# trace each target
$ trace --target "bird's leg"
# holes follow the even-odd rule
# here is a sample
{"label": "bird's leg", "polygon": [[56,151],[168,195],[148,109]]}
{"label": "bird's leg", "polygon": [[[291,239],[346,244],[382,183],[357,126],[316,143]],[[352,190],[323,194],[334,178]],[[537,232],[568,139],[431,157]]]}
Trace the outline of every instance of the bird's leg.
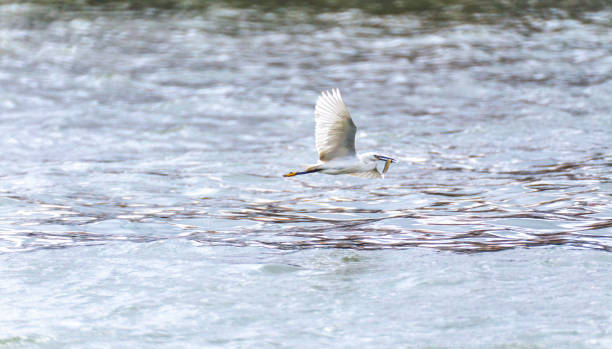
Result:
{"label": "bird's leg", "polygon": [[314,170],[309,170],[301,172],[297,172],[293,171],[283,175],[285,177],[290,177],[298,175],[302,175],[312,173],[321,171],[321,169],[312,169]]}

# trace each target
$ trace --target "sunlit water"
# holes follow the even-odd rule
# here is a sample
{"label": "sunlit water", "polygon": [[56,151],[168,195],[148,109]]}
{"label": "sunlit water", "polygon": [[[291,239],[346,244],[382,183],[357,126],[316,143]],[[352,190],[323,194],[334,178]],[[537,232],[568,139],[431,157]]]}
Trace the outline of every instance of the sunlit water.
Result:
{"label": "sunlit water", "polygon": [[[58,12],[49,8],[8,4],[0,8],[0,347],[347,347],[612,348],[612,46],[611,13],[591,14],[588,22],[557,19],[504,20],[499,24],[423,23],[410,16],[376,17],[353,12],[304,18],[290,12],[287,16],[215,9],[206,13]],[[357,148],[398,158],[383,181],[317,174],[286,179],[280,175],[315,161],[313,105],[320,90],[339,87],[358,127]]]}

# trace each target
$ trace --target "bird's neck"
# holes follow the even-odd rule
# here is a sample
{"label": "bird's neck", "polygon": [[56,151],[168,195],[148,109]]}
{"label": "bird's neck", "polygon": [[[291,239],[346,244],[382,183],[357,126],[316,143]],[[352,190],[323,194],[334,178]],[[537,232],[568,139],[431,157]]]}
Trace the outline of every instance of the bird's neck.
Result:
{"label": "bird's neck", "polygon": [[367,161],[362,160],[360,160],[361,166],[362,167],[364,171],[369,171],[374,169],[377,167],[377,163],[375,162],[365,160]]}

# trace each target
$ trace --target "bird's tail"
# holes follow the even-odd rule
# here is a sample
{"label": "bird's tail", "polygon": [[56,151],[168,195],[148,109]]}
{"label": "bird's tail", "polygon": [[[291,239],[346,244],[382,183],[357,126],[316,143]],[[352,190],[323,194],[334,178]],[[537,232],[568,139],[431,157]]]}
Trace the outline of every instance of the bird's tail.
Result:
{"label": "bird's tail", "polygon": [[300,172],[293,171],[283,175],[283,177],[290,177],[298,175],[302,175],[312,173],[318,172],[322,170],[323,169],[307,169],[306,171]]}

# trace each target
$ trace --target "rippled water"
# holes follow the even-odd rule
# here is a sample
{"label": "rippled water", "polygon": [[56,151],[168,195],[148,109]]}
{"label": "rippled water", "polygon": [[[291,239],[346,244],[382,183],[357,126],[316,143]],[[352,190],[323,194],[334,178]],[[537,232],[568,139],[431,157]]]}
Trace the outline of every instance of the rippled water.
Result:
{"label": "rippled water", "polygon": [[[561,19],[506,19],[497,24],[422,22],[411,16],[376,17],[355,11],[304,18],[295,13],[269,14],[220,9],[202,12],[62,12],[39,6],[7,4],[0,6],[0,277],[5,286],[0,293],[0,346],[101,347],[111,346],[310,347],[389,347],[409,344],[418,347],[565,347],[612,347],[612,151],[612,14],[605,12],[589,15],[586,22]],[[315,161],[313,105],[320,90],[339,86],[358,126],[357,151],[375,150],[398,159],[383,181],[317,174],[286,179],[281,174]]]}

